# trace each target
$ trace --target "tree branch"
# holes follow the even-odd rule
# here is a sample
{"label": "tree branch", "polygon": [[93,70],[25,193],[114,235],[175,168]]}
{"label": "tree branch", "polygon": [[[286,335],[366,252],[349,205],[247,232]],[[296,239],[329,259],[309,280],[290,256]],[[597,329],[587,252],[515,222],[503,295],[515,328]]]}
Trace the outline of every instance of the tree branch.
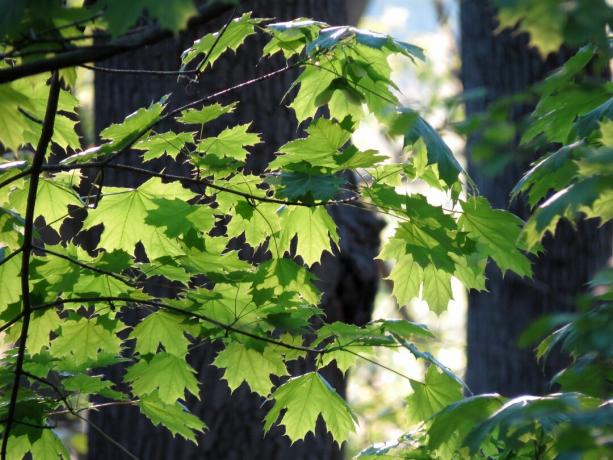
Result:
{"label": "tree branch", "polygon": [[0,453],[0,459],[6,460],[9,436],[15,417],[15,411],[23,368],[27,337],[30,320],[31,311],[29,284],[29,271],[30,257],[32,249],[33,225],[38,183],[46,152],[53,134],[60,90],[60,80],[57,70],[51,77],[49,95],[41,135],[34,156],[31,168],[32,176],[29,184],[24,227],[24,242],[22,250],[21,284],[23,321],[15,367],[14,380],[8,410],[6,426],[4,431]]}
{"label": "tree branch", "polygon": [[[0,69],[0,83],[7,83],[27,76],[74,66],[105,59],[150,45],[157,43],[174,35],[172,31],[162,29],[157,25],[152,25],[139,33],[121,37],[106,44],[84,47],[58,54],[51,58],[29,62],[13,67]],[[217,2],[211,4],[209,3],[199,8],[199,15],[190,19],[187,28],[211,21],[230,9],[231,5]]]}

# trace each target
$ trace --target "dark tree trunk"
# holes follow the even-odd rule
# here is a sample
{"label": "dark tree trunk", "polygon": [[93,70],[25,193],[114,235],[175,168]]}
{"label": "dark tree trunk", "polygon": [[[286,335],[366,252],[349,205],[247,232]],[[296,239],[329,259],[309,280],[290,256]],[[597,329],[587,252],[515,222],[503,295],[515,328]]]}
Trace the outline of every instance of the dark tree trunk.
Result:
{"label": "dark tree trunk", "polygon": [[[106,433],[143,460],[168,459],[341,459],[342,453],[320,426],[317,435],[292,445],[279,428],[264,436],[262,428],[262,420],[269,406],[262,407],[263,399],[247,391],[244,385],[231,395],[220,371],[210,365],[218,347],[200,347],[189,359],[198,372],[202,390],[201,401],[188,401],[192,411],[204,420],[208,427],[207,432],[198,438],[199,446],[172,437],[164,430],[155,428],[132,407],[112,407],[90,414],[90,419]],[[128,114],[172,91],[171,105],[175,106],[265,73],[283,65],[281,60],[259,62],[265,39],[252,37],[238,54],[220,60],[198,84],[177,83],[176,78],[153,77],[97,73],[95,80],[95,116],[96,132],[112,123],[119,122]],[[335,257],[326,255],[322,266],[317,270],[323,280],[324,306],[330,321],[341,320],[363,324],[369,319],[377,284],[377,271],[372,259],[378,251],[380,223],[372,215],[359,209],[347,207],[330,209],[338,224],[342,242],[340,254]],[[276,149],[298,134],[291,111],[281,103],[281,98],[297,74],[288,72],[276,78],[231,94],[220,102],[241,101],[234,122],[254,121],[252,130],[263,134],[264,144],[254,150],[255,164],[264,164]],[[108,67],[174,70],[178,68],[180,53],[202,34],[222,28],[227,16],[202,30],[188,31],[177,38],[144,50],[114,58],[101,64]],[[275,0],[258,0],[243,7],[258,17],[274,17],[283,21],[307,15],[338,25],[346,21],[346,0]],[[89,429],[89,459],[121,459],[128,457],[95,431]],[[105,179],[108,184],[127,186],[138,185],[142,179],[127,175],[111,176],[107,173]],[[344,381],[336,370],[327,374],[339,391],[344,394]],[[137,164],[138,157],[125,155],[122,161]]]}
{"label": "dark tree trunk", "polygon": [[[520,350],[517,345],[518,336],[534,320],[544,314],[574,309],[574,298],[586,289],[586,283],[594,272],[605,264],[611,253],[611,226],[598,228],[598,221],[579,222],[576,231],[566,222],[559,224],[555,238],[547,237],[544,242],[544,251],[534,264],[534,280],[523,280],[509,273],[503,279],[498,270],[489,270],[488,293],[470,293],[469,299],[467,342],[468,362],[466,380],[471,389],[476,393],[496,391],[509,396],[525,393],[540,394],[549,391],[548,380],[563,365],[564,357],[555,356],[543,365],[536,362],[531,349]],[[508,31],[498,34],[494,32],[497,26],[491,5],[485,0],[464,0],[461,4],[461,26],[462,80],[465,91],[481,88],[486,90],[486,98],[467,102],[467,116],[486,110],[488,105],[501,97],[520,92],[543,78],[563,62],[566,53],[553,54],[543,61],[534,49],[529,49],[527,35]],[[480,170],[479,165],[469,162],[469,171],[481,191],[496,207],[505,208],[509,207],[509,192],[527,166],[527,160],[535,160],[536,154],[532,158],[516,162],[496,177],[489,177]],[[516,123],[530,112],[531,107],[523,106],[514,109],[512,116]],[[511,210],[524,218],[528,215],[527,205],[521,201],[512,205]],[[468,141],[469,153],[474,139]]]}

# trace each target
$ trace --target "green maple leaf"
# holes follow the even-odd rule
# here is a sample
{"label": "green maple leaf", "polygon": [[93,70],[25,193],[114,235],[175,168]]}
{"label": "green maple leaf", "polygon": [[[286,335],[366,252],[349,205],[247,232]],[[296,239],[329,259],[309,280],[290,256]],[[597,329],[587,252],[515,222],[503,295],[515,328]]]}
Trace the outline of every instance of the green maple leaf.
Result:
{"label": "green maple leaf", "polygon": [[[71,182],[77,179],[71,174],[64,173],[56,176],[52,179],[41,177],[38,184],[36,205],[35,210],[35,216],[43,216],[47,225],[57,231],[63,222],[64,218],[68,217],[68,206],[83,207],[83,203],[75,191],[72,186],[77,184]],[[10,195],[10,203],[12,208],[17,212],[23,215],[25,211],[28,193],[28,188],[18,189]]]}
{"label": "green maple leaf", "polygon": [[198,398],[198,382],[190,365],[186,362],[185,358],[168,353],[162,352],[149,359],[142,359],[129,368],[124,379],[131,384],[133,393],[138,396],[149,395],[155,392],[162,402],[173,405],[178,399],[184,399],[186,390]]}
{"label": "green maple leaf", "polygon": [[99,394],[109,399],[122,400],[126,399],[125,395],[112,389],[113,383],[112,381],[106,380],[101,376],[93,376],[86,374],[78,374],[62,380],[62,385],[66,390],[82,394]]}
{"label": "green maple leaf", "polygon": [[158,208],[158,197],[164,197],[166,205],[171,205],[173,199],[188,200],[196,195],[184,188],[178,183],[163,184],[159,178],[152,178],[135,189],[109,187],[104,189],[106,194],[100,201],[96,209],[90,209],[84,222],[83,231],[101,224],[105,226],[100,239],[99,246],[109,250],[120,249],[128,253],[133,253],[136,244],[141,241],[150,259],[171,255],[179,255],[183,254],[176,240],[167,237],[161,228],[147,224],[147,217],[150,211]]}
{"label": "green maple leaf", "polygon": [[297,235],[297,253],[304,261],[309,266],[320,261],[321,256],[324,251],[332,252],[330,239],[337,245],[339,241],[335,223],[323,206],[313,207],[303,207],[297,206],[285,212],[286,214],[282,218],[282,229],[279,244],[281,251],[289,250],[292,239]]}
{"label": "green maple leaf", "polygon": [[427,165],[436,165],[441,179],[446,183],[448,187],[452,187],[458,180],[458,175],[465,172],[455,157],[450,149],[435,129],[414,111],[407,109],[399,114],[392,124],[390,131],[391,134],[400,134],[404,135],[404,146],[413,145],[421,139],[425,145],[427,154]]}
{"label": "green maple leaf", "polygon": [[511,199],[516,198],[519,193],[527,193],[529,204],[534,207],[539,201],[545,197],[550,190],[558,191],[569,185],[570,182],[577,172],[577,166],[572,160],[581,154],[584,148],[575,144],[563,147],[556,151],[546,155],[533,164],[530,170],[525,173],[521,179],[514,187],[511,192]]}
{"label": "green maple leaf", "polygon": [[35,354],[41,351],[44,347],[48,347],[50,343],[50,334],[61,326],[62,322],[56,311],[52,309],[49,309],[42,312],[34,312],[31,317],[30,324],[28,331],[28,336],[27,349],[30,354]]}
{"label": "green maple leaf", "polygon": [[123,328],[122,323],[117,320],[111,320],[107,318],[99,317],[87,319],[82,317],[77,319],[70,319],[63,322],[58,337],[51,342],[51,353],[56,356],[65,358],[77,367],[97,360],[101,354],[107,355],[118,355],[121,350],[122,340],[115,334]]}
{"label": "green maple leaf", "polygon": [[196,443],[196,432],[202,432],[206,427],[203,421],[189,412],[184,406],[177,402],[173,404],[167,404],[154,394],[139,398],[138,405],[142,413],[156,426],[161,425],[168,429],[174,435],[178,434],[185,439]]}
{"label": "green maple leaf", "polygon": [[421,284],[423,279],[423,269],[414,259],[410,254],[403,254],[396,262],[387,279],[393,280],[393,289],[392,293],[400,306],[407,305],[411,299],[419,297]]}
{"label": "green maple leaf", "polygon": [[184,124],[190,124],[203,125],[218,118],[223,115],[233,113],[238,103],[234,102],[224,106],[224,105],[217,103],[205,106],[200,109],[194,109],[192,108],[182,111],[180,116],[175,120]]}
{"label": "green maple leaf", "polygon": [[[29,453],[33,459],[52,460],[69,460],[71,456],[61,440],[49,426],[45,429],[29,426],[25,424],[18,424],[11,433],[8,444],[7,454],[7,458],[14,459],[22,459]],[[31,423],[36,424],[37,421]]]}
{"label": "green maple leaf", "polygon": [[126,148],[134,143],[149,132],[151,128],[160,118],[165,106],[166,95],[159,102],[155,103],[146,108],[141,108],[129,115],[119,124],[113,124],[104,129],[100,133],[100,137],[109,141],[106,143],[75,154],[63,159],[60,163],[64,164],[81,163],[96,160],[102,160]]}
{"label": "green maple leaf", "polygon": [[319,373],[311,372],[300,376],[290,379],[273,392],[274,405],[265,418],[264,428],[267,432],[277,420],[283,410],[286,410],[279,423],[285,426],[287,436],[293,441],[303,439],[309,431],[314,433],[317,420],[320,415],[326,424],[328,430],[336,442],[340,444],[348,438],[350,432],[355,431],[356,419],[348,405]]}
{"label": "green maple leaf", "polygon": [[146,223],[156,227],[163,228],[166,236],[173,238],[186,235],[194,229],[201,233],[206,233],[213,228],[215,221],[214,210],[207,206],[192,205],[179,198],[172,200],[164,198],[152,198],[156,208],[147,211]]}
{"label": "green maple leaf", "polygon": [[203,71],[208,67],[212,67],[216,60],[228,50],[236,51],[242,44],[246,38],[255,33],[254,25],[258,24],[263,20],[251,17],[251,12],[242,14],[244,15],[231,21],[223,31],[207,34],[195,41],[193,45],[182,53],[181,59],[184,66],[188,64],[198,56],[202,55],[206,56],[206,64],[204,68],[199,70]]}
{"label": "green maple leaf", "polygon": [[236,203],[234,210],[235,213],[227,228],[227,235],[233,237],[238,236],[244,233],[246,243],[257,249],[263,243],[270,237],[275,238],[280,229],[279,218],[277,213],[279,206],[273,203],[258,203],[256,207],[241,198]]}
{"label": "green maple leaf", "polygon": [[179,133],[169,132],[158,134],[149,137],[136,143],[133,148],[139,150],[147,150],[143,155],[143,161],[149,161],[160,157],[163,155],[167,155],[175,159],[179,153],[185,146],[187,144],[193,142],[193,134],[184,132]]}
{"label": "green maple leaf", "polygon": [[[289,106],[295,111],[296,120],[300,123],[305,120],[314,116],[317,110],[324,102],[319,96],[324,92],[337,77],[334,73],[324,70],[320,70],[319,66],[307,66],[301,74],[292,85],[292,87],[299,84],[300,87],[293,101]],[[327,68],[326,64],[322,64],[322,67]]]}
{"label": "green maple leaf", "polygon": [[449,450],[457,452],[460,447],[460,443],[473,428],[488,418],[503,405],[504,400],[501,396],[494,394],[474,396],[462,399],[446,407],[433,418],[432,423],[428,431],[428,445],[432,448],[439,448],[439,446],[444,446]]}
{"label": "green maple leaf", "polygon": [[286,154],[278,157],[269,164],[269,169],[282,168],[295,163],[305,162],[317,167],[330,168],[336,168],[338,164],[339,149],[348,142],[351,136],[351,132],[341,125],[331,120],[324,118],[319,118],[311,123],[307,129],[308,137],[291,141],[281,147],[278,152]]}
{"label": "green maple leaf", "polygon": [[412,380],[411,385],[413,393],[406,398],[408,419],[410,424],[416,424],[429,419],[433,415],[445,407],[454,402],[462,399],[462,388],[460,384],[438,369],[435,365],[430,365],[427,370],[424,383]]}
{"label": "green maple leaf", "polygon": [[183,318],[175,314],[163,311],[158,311],[149,315],[140,322],[133,330],[130,334],[129,338],[136,339],[135,351],[141,354],[154,354],[158,352],[159,345],[163,346],[166,352],[175,355],[182,357],[186,354],[189,343],[188,339],[185,337],[186,327],[183,323]]}
{"label": "green maple leaf", "polygon": [[247,131],[251,124],[249,123],[224,129],[218,136],[214,137],[205,138],[201,140],[197,147],[198,152],[209,155],[214,155],[220,157],[229,157],[240,161],[244,161],[249,152],[244,147],[249,146],[253,146],[261,142],[260,135],[253,133]]}
{"label": "green maple leaf", "polygon": [[422,294],[422,299],[428,303],[430,310],[437,314],[444,312],[447,308],[449,302],[452,298],[451,283],[451,274],[450,274],[443,270],[438,269],[431,264],[424,269],[423,276],[424,276]]}
{"label": "green maple leaf", "polygon": [[164,102],[152,103],[148,108],[140,108],[126,117],[121,124],[113,124],[107,127],[100,132],[100,137],[110,141],[115,144],[119,144],[123,145],[134,140],[134,138],[142,136],[147,129],[159,118],[165,106]]}
{"label": "green maple leaf", "polygon": [[530,276],[532,272],[530,260],[519,250],[518,245],[522,223],[520,219],[509,212],[492,208],[485,198],[479,197],[474,197],[462,203],[463,213],[458,224],[473,238],[485,248],[485,253],[493,259],[503,272],[509,269],[521,276]]}
{"label": "green maple leaf", "polygon": [[232,391],[236,390],[243,382],[247,383],[252,391],[262,396],[268,396],[273,385],[270,378],[271,375],[282,377],[288,374],[282,356],[275,350],[268,346],[262,351],[252,348],[238,342],[234,342],[226,345],[224,349],[218,353],[213,363],[217,367],[224,370],[224,378]]}
{"label": "green maple leaf", "polygon": [[[2,261],[0,268],[0,314],[11,304],[18,302],[21,298],[20,278],[21,266],[21,262],[18,254],[7,261]],[[0,252],[6,252],[6,248],[0,248]]]}

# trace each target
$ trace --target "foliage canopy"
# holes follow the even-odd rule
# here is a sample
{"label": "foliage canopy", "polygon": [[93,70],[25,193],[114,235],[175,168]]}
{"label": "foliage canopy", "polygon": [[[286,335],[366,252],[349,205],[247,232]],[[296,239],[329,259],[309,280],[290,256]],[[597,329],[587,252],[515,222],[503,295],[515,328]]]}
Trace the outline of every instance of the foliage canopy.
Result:
{"label": "foliage canopy", "polygon": [[[10,155],[0,165],[0,327],[7,347],[0,370],[0,418],[2,422],[2,458],[69,457],[52,427],[55,415],[68,412],[77,415],[96,406],[92,399],[137,406],[150,421],[192,441],[207,427],[183,405],[188,394],[198,397],[200,385],[187,359],[191,350],[205,341],[224,344],[215,361],[232,391],[243,384],[272,402],[263,429],[280,423],[293,441],[305,438],[320,417],[340,445],[355,428],[355,413],[318,372],[333,360],[344,372],[375,347],[406,348],[429,365],[424,382],[411,381],[413,392],[407,399],[411,431],[395,443],[362,451],[360,458],[390,457],[395,449],[408,458],[471,456],[506,458],[540,451],[546,457],[606,452],[611,434],[610,378],[613,272],[604,270],[593,282],[600,288],[581,301],[581,310],[573,316],[546,318],[525,334],[528,343],[554,330],[536,349],[542,358],[557,344],[573,355],[574,363],[555,377],[563,393],[507,400],[499,395],[461,396],[468,389],[450,370],[415,346],[414,339],[432,336],[425,326],[407,321],[376,321],[362,327],[341,323],[326,324],[309,267],[321,260],[322,252],[338,252],[339,234],[328,209],[334,206],[363,206],[394,216],[400,223],[378,257],[393,262],[393,294],[401,307],[418,296],[436,313],[444,312],[452,296],[451,277],[459,279],[467,289],[485,290],[485,265],[491,263],[522,276],[531,276],[531,258],[540,250],[539,240],[563,218],[594,217],[604,222],[612,218],[611,83],[596,85],[582,78],[587,65],[609,55],[601,40],[589,43],[538,87],[540,98],[522,142],[558,143],[561,147],[537,161],[517,185],[513,195],[526,194],[535,211],[527,222],[491,205],[478,191],[439,134],[417,113],[399,103],[388,60],[392,54],[419,61],[425,54],[418,47],[372,32],[305,19],[277,23],[245,13],[232,19],[219,32],[203,36],[183,53],[178,74],[211,72],[220,56],[239,48],[251,34],[267,34],[263,58],[281,53],[288,65],[238,86],[253,85],[292,69],[301,70],[286,99],[305,132],[281,147],[263,175],[252,175],[246,167],[251,147],[262,141],[247,123],[215,131],[210,124],[232,112],[240,102],[220,103],[237,86],[169,110],[169,94],[101,131],[102,144],[86,150],[76,130],[75,66],[107,56],[100,53],[118,41],[134,49],[184,27],[196,12],[202,19],[228,8],[215,3],[196,9],[191,1],[139,2],[101,1],[85,8],[42,2],[1,2],[0,142]],[[375,151],[359,151],[350,138],[366,115],[375,115],[390,137],[402,136],[407,162],[394,166]],[[502,25],[520,21],[544,53],[558,46],[534,19],[539,13],[526,2],[500,2]],[[424,195],[404,192],[399,185],[421,180],[448,196],[452,208],[433,205]],[[144,178],[137,188],[103,186],[104,170],[120,171]],[[242,259],[230,243],[241,235],[250,247],[264,249],[268,257],[263,263]],[[184,176],[156,171],[149,162],[165,156],[185,164]],[[316,370],[288,378],[288,362],[314,356]],[[104,368],[121,362],[126,366],[122,387],[104,378]],[[182,132],[159,131],[160,122],[172,119],[186,127]],[[151,280],[175,288],[167,295],[151,292]],[[86,214],[77,233],[66,237],[78,211]],[[129,309],[141,312],[137,325],[122,321]],[[94,48],[87,37],[96,29],[106,41]],[[145,166],[130,166],[121,159],[139,154]],[[145,10],[147,17],[144,27],[128,32]],[[350,171],[364,179],[355,187],[347,180]],[[91,248],[80,243],[87,232],[96,241]],[[61,162],[50,161],[50,150],[60,152]],[[312,325],[316,319],[325,324],[313,334]]]}

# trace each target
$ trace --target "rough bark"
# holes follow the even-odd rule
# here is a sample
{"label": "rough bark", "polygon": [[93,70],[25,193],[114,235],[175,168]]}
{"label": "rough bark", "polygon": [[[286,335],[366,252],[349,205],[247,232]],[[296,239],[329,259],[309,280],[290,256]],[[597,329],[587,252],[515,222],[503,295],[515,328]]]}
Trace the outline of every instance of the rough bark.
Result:
{"label": "rough bark", "polygon": [[[475,393],[496,391],[509,396],[525,393],[540,394],[549,391],[548,380],[563,365],[564,357],[557,355],[543,365],[536,362],[531,349],[520,350],[517,345],[519,334],[538,317],[548,313],[572,310],[574,305],[573,299],[586,288],[585,284],[594,272],[605,264],[611,253],[611,225],[599,229],[597,221],[585,221],[579,223],[575,231],[568,223],[560,223],[554,238],[547,237],[544,242],[544,251],[534,264],[534,280],[521,279],[509,273],[503,278],[497,270],[489,270],[488,293],[469,293],[467,344],[468,362],[466,378],[468,384]],[[528,36],[509,31],[496,34],[497,25],[491,5],[486,0],[464,0],[461,4],[461,26],[462,82],[466,91],[479,88],[486,89],[486,98],[467,102],[467,116],[483,111],[491,103],[502,97],[522,91],[543,78],[562,63],[567,53],[552,54],[544,61],[534,49],[528,48]],[[478,165],[469,160],[469,171],[481,191],[496,207],[509,208],[509,193],[532,158],[516,162],[495,178],[483,174]],[[528,106],[514,108],[512,116],[517,123],[533,109]],[[528,215],[527,206],[521,200],[511,206],[512,211],[524,218]],[[474,138],[468,140],[469,155]]]}
{"label": "rough bark", "polygon": [[[140,458],[148,460],[163,459],[341,459],[342,453],[320,426],[316,435],[291,445],[280,429],[274,429],[264,437],[261,422],[269,406],[263,404],[263,399],[249,392],[243,384],[232,396],[218,369],[210,365],[217,349],[214,345],[198,349],[190,358],[201,383],[200,401],[189,401],[190,409],[205,421],[209,430],[198,439],[199,446],[171,437],[164,429],[156,429],[132,407],[114,407],[90,414],[90,418],[105,432]],[[252,37],[238,55],[220,60],[198,84],[177,83],[176,79],[97,73],[95,80],[95,116],[96,132],[167,93],[172,92],[171,106],[176,106],[198,97],[220,90],[282,66],[281,60],[258,62],[265,39]],[[359,209],[346,207],[331,210],[338,224],[342,242],[341,252],[335,257],[325,254],[323,264],[317,271],[322,278],[323,301],[329,320],[342,320],[363,323],[369,319],[377,283],[377,271],[372,259],[377,252],[380,223],[370,214]],[[263,134],[264,145],[254,149],[255,163],[264,164],[279,146],[298,134],[292,113],[279,101],[297,74],[291,72],[232,94],[219,102],[241,101],[232,123],[254,120],[252,130]],[[202,34],[221,28],[227,18],[221,18],[218,22],[200,30],[186,32],[178,37],[142,51],[111,59],[99,65],[117,68],[137,68],[173,70],[178,67],[180,53]],[[286,20],[302,16],[309,16],[336,24],[345,23],[346,6],[345,0],[293,0],[277,1],[257,0],[243,7],[245,11],[253,10],[255,16]],[[90,459],[127,458],[124,454],[95,431],[89,430],[89,455]],[[112,185],[135,186],[143,179],[122,175],[113,177],[106,173],[105,182]],[[344,393],[344,382],[338,372],[331,371],[329,377],[340,392]],[[132,164],[139,163],[136,155],[128,155],[121,160]],[[122,372],[116,369],[115,380]]]}

